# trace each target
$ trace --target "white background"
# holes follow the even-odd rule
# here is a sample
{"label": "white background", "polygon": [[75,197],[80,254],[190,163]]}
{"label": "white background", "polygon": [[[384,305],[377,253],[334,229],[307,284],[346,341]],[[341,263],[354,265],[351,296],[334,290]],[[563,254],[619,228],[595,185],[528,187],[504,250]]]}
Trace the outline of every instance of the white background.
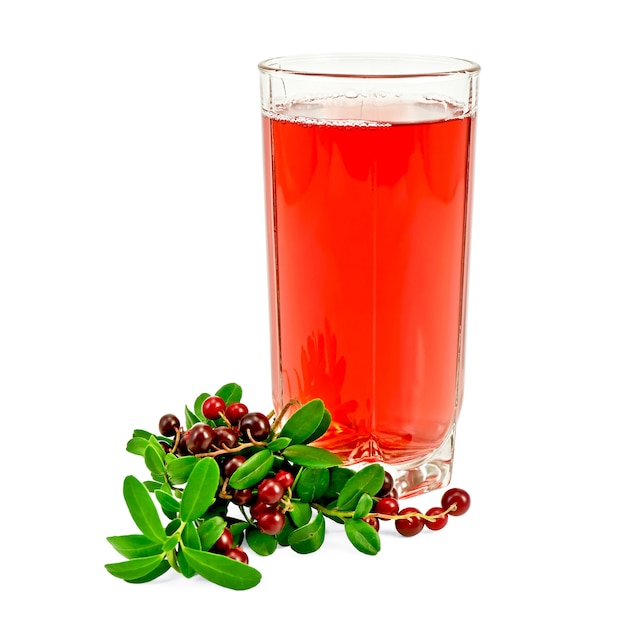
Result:
{"label": "white background", "polygon": [[[320,0],[309,3],[115,1],[25,1],[0,4],[0,410],[3,426],[1,533],[4,607],[13,609],[12,625],[59,617],[65,623],[156,623],[157,619],[266,623],[375,621],[436,624],[623,624],[624,569],[624,317],[625,105],[623,22],[618,2],[534,1],[519,3]],[[252,591],[236,592],[172,574],[146,586],[128,585],[105,572],[104,563],[120,560],[104,537],[135,531],[121,494],[125,474],[144,475],[141,460],[124,451],[133,428],[154,429],[161,414],[181,411],[200,393],[234,380],[243,386],[246,403],[262,411],[271,409],[257,61],[274,55],[331,51],[410,52],[461,56],[481,63],[465,402],[459,425],[454,483],[473,494],[472,510],[440,531],[405,540],[385,527],[379,556],[357,554],[334,529],[319,553],[301,557],[285,549],[270,557],[250,557],[264,578]],[[436,504],[439,493],[419,497],[420,508]]]}

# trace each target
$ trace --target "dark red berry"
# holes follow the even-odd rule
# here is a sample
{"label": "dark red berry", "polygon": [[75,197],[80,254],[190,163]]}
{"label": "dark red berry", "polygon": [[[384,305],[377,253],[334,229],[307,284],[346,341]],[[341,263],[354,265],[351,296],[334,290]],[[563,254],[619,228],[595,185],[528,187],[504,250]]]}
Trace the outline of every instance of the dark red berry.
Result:
{"label": "dark red berry", "polygon": [[234,560],[239,561],[247,565],[249,561],[247,554],[239,547],[235,547],[231,548],[224,553],[224,555]]}
{"label": "dark red berry", "polygon": [[383,497],[389,495],[391,491],[394,487],[394,482],[393,478],[389,472],[385,471],[384,481],[382,487],[376,495],[378,497]]}
{"label": "dark red berry", "polygon": [[[395,520],[395,526],[398,533],[407,537],[414,536],[423,530],[424,524],[423,519],[417,516],[411,516],[411,517]],[[407,507],[398,512],[399,515],[403,515],[411,513],[421,513],[415,508],[411,507]]]}
{"label": "dark red berry", "polygon": [[214,429],[214,436],[213,445],[219,448],[223,448],[230,449],[236,447],[238,443],[238,433],[234,429],[224,426],[219,426]]}
{"label": "dark red berry", "polygon": [[213,420],[220,418],[220,413],[224,413],[226,405],[223,399],[218,396],[211,396],[204,400],[202,407],[202,413],[205,418]]}
{"label": "dark red berry", "polygon": [[427,516],[437,516],[437,518],[433,520],[424,520],[425,526],[431,530],[435,531],[440,530],[445,527],[448,521],[448,517],[444,514],[445,512],[443,508],[439,507],[431,507],[426,513]]}
{"label": "dark red berry", "polygon": [[445,492],[442,497],[442,503],[441,505],[443,509],[448,510],[448,514],[454,516],[460,516],[467,512],[470,507],[471,501],[469,494],[465,490],[458,488],[452,488]]}
{"label": "dark red berry", "polygon": [[233,425],[237,425],[242,417],[248,413],[248,407],[244,404],[240,402],[236,403],[232,403],[227,406],[225,410],[225,416],[228,421]]}
{"label": "dark red berry", "polygon": [[285,515],[276,509],[275,511],[261,514],[257,519],[256,525],[259,530],[265,534],[272,535],[276,535],[283,529],[286,520]]}
{"label": "dark red berry", "polygon": [[187,443],[188,431],[180,436],[178,445],[176,451],[177,454],[181,456],[185,456],[189,455],[189,451],[187,447]]}
{"label": "dark red berry", "polygon": [[232,497],[231,501],[238,506],[243,506],[248,505],[252,502],[253,498],[253,491],[249,488],[244,488],[246,489],[234,490],[232,493]]}
{"label": "dark red berry", "polygon": [[371,526],[377,531],[379,531],[380,525],[379,519],[376,517],[366,517],[361,519]]}
{"label": "dark red berry", "polygon": [[223,469],[223,473],[225,477],[230,477],[238,467],[240,467],[246,459],[243,455],[237,455],[229,458],[224,464]]}
{"label": "dark red berry", "polygon": [[165,453],[167,453],[171,452],[171,447],[167,442],[160,440],[159,443]]}
{"label": "dark red berry", "polygon": [[223,553],[232,548],[233,542],[233,536],[231,532],[228,528],[225,528],[221,535],[215,543],[211,548],[211,550],[216,552]]}
{"label": "dark red berry", "polygon": [[186,442],[187,448],[191,454],[198,454],[207,452],[209,450],[214,438],[213,429],[208,424],[202,423],[195,423],[186,435]]}
{"label": "dark red berry", "polygon": [[263,502],[270,505],[278,503],[284,495],[285,490],[282,484],[277,480],[273,478],[267,478],[262,480],[258,487],[257,494],[257,498],[259,502]]}
{"label": "dark red berry", "polygon": [[279,470],[275,476],[275,480],[279,482],[283,486],[284,490],[292,486],[294,481],[294,476],[289,472],[285,470]]}
{"label": "dark red berry", "polygon": [[246,441],[254,440],[257,441],[263,441],[270,435],[270,426],[268,418],[264,414],[256,412],[251,413],[247,413],[239,422],[239,430],[242,438]]}
{"label": "dark red berry", "polygon": [[250,506],[250,514],[253,518],[258,520],[259,517],[264,514],[273,512],[277,510],[275,506],[261,501],[257,501]]}
{"label": "dark red berry", "polygon": [[381,514],[388,515],[396,515],[399,510],[399,503],[397,499],[390,497],[381,498],[375,505],[374,511]]}
{"label": "dark red berry", "polygon": [[180,426],[180,421],[175,415],[171,414],[166,414],[160,418],[159,425],[159,432],[164,436],[171,437],[175,436],[177,430]]}

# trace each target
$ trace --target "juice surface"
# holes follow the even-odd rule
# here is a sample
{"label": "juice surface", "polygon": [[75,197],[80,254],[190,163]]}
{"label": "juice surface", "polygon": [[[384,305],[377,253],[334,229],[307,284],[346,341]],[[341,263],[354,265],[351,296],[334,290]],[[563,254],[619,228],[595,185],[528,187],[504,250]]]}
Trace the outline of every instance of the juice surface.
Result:
{"label": "juice surface", "polygon": [[328,433],[320,443],[350,462],[373,460],[397,464],[428,456],[449,434],[460,408],[462,389],[463,334],[469,216],[472,117],[441,119],[443,108],[426,107],[427,114],[403,110],[382,121],[366,122],[342,112],[347,121],[334,122],[323,119],[337,114],[322,106],[316,111],[288,110],[282,115],[264,118],[273,374],[273,398],[277,412],[292,399],[322,398],[334,419]]}

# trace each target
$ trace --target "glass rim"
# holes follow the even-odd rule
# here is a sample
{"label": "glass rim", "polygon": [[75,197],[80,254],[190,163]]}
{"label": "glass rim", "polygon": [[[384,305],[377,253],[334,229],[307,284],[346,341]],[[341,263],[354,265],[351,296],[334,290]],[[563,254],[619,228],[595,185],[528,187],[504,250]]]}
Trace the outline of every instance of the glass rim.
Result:
{"label": "glass rim", "polygon": [[[321,54],[307,54],[272,57],[258,63],[258,68],[262,73],[325,78],[380,79],[397,79],[451,77],[458,75],[479,74],[481,67],[476,63],[462,58],[434,55],[425,55],[401,53],[325,53]],[[338,69],[342,64],[362,67],[361,71],[345,70]],[[389,68],[384,70],[374,70],[376,64]]]}

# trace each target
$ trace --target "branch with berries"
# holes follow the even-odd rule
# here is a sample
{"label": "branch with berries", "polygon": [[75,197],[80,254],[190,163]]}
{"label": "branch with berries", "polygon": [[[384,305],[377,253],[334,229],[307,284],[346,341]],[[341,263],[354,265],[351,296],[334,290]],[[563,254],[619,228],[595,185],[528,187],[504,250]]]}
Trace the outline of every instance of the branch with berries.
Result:
{"label": "branch with berries", "polygon": [[344,526],[347,540],[362,553],[375,556],[380,550],[379,524],[392,520],[399,535],[414,536],[426,528],[435,532],[445,527],[450,517],[463,515],[470,507],[470,498],[466,490],[451,488],[442,495],[441,506],[429,508],[425,514],[413,507],[401,507],[391,476],[380,464],[370,464],[357,471],[343,465],[342,460],[330,451],[312,444],[330,427],[331,415],[319,398],[298,407],[289,418],[249,411],[242,401],[242,388],[231,382],[212,394],[199,394],[192,408],[185,406],[185,425],[172,413],[160,417],[157,435],[145,430],[135,430],[125,449],[142,457],[151,477],[143,482],[131,475],[124,478],[123,498],[140,533],[108,537],[109,544],[127,560],[105,565],[110,574],[132,583],[150,582],[172,569],[190,579],[197,574],[214,583],[232,589],[248,589],[260,583],[261,573],[249,564],[249,552],[267,557],[281,545],[303,555],[318,550],[325,540],[326,519]]}

